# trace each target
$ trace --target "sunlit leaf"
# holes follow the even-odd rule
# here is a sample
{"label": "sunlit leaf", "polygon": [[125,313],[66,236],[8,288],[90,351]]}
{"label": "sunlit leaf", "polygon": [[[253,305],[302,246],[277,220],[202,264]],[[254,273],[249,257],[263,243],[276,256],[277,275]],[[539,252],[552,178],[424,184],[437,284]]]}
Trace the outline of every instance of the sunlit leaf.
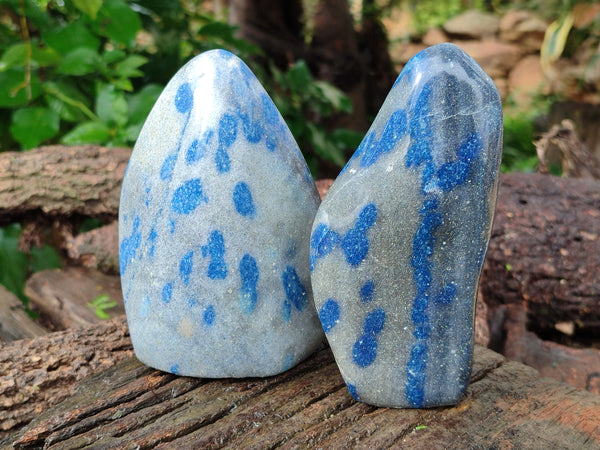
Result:
{"label": "sunlit leaf", "polygon": [[79,144],[105,144],[110,138],[110,128],[102,122],[90,121],[78,125],[64,136],[60,141],[64,144],[70,145]]}
{"label": "sunlit leaf", "polygon": [[81,11],[91,18],[91,19],[95,21],[98,11],[102,5],[102,0],[72,0],[74,5]]}

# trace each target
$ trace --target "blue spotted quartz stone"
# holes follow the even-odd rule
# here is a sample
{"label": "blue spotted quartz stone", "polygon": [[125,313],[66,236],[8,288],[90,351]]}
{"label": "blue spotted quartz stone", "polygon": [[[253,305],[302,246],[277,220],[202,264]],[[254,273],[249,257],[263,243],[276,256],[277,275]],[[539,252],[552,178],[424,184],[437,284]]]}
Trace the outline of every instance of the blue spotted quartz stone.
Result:
{"label": "blue spotted quartz stone", "polygon": [[488,244],[496,201],[502,139],[502,114],[500,97],[492,81],[473,59],[455,45],[441,44],[424,50],[409,61],[395,83],[365,138],[328,192],[316,215],[311,237],[310,267],[315,302],[322,325],[348,389],[355,399],[378,406],[395,407],[430,407],[454,404],[459,401],[469,381],[472,363],[475,302],[480,274]]}
{"label": "blue spotted quartz stone", "polygon": [[215,49],[195,57],[173,77],[154,106],[136,142],[123,183],[119,215],[120,270],[128,324],[136,355],[145,364],[161,370],[183,375],[215,378],[273,375],[289,369],[313,352],[325,340],[312,299],[309,266],[309,241],[312,222],[320,201],[314,182],[300,151],[277,109],[259,82],[244,63],[229,52]]}

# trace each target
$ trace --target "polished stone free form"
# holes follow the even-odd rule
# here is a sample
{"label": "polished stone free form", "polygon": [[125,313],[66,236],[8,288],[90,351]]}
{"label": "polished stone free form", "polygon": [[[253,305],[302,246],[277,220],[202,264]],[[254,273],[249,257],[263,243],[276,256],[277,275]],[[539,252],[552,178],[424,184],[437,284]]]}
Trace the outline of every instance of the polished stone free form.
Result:
{"label": "polished stone free form", "polygon": [[243,62],[229,52],[216,50],[199,55],[183,67],[168,84],[149,116],[136,143],[124,178],[119,215],[120,268],[127,318],[135,352],[141,361],[155,368],[178,374],[205,377],[236,377],[273,375],[288,369],[312,353],[322,340],[323,334],[312,299],[309,271],[309,232],[320,200],[313,180],[299,149],[278,111],[258,81]]}
{"label": "polished stone free form", "polygon": [[473,59],[455,45],[441,44],[424,50],[409,61],[398,78],[362,143],[326,195],[318,211],[312,230],[310,264],[315,303],[324,330],[346,384],[355,399],[379,406],[400,407],[429,407],[453,404],[459,401],[469,381],[472,363],[474,314],[478,283],[489,239],[496,199],[502,140],[502,114],[500,97],[492,81]]}

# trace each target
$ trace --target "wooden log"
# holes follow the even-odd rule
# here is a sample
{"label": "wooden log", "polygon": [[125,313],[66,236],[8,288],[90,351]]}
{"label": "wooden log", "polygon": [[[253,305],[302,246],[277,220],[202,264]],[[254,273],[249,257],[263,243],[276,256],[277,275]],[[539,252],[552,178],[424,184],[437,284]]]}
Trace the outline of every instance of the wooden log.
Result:
{"label": "wooden log", "polygon": [[108,148],[91,146],[48,146],[26,152],[8,152],[0,153],[0,225],[21,221],[31,217],[61,217],[77,215],[96,217],[116,217],[120,197],[121,183],[131,150],[123,148]]}
{"label": "wooden log", "polygon": [[102,320],[96,313],[94,308],[89,305],[97,297],[106,293],[118,305],[104,311],[111,317],[116,317],[124,314],[124,309],[119,276],[107,275],[92,269],[70,267],[63,270],[48,270],[37,272],[26,282],[25,293],[30,299],[31,303],[53,326],[57,330],[89,326]]}
{"label": "wooden log", "polygon": [[112,366],[116,363],[133,354],[125,316],[86,328],[52,333],[29,340],[22,340],[0,344],[0,440],[29,422],[51,406],[57,404],[74,393],[76,382],[90,375]]}
{"label": "wooden log", "polygon": [[92,446],[96,448],[346,448],[356,446],[363,448],[385,448],[402,446],[408,448],[598,448],[600,444],[600,398],[549,378],[540,378],[535,370],[519,363],[506,360],[500,355],[477,345],[471,381],[465,396],[458,405],[451,407],[406,410],[379,408],[356,402],[350,397],[329,350],[321,350],[296,367],[282,374],[267,378],[210,380],[179,377],[150,369],[133,358],[129,358],[84,382],[73,396],[63,403],[44,412],[25,429],[11,438],[15,448],[53,448],[70,449]]}
{"label": "wooden log", "polygon": [[27,314],[21,301],[11,292],[7,290],[4,286],[0,285],[0,341],[10,341],[41,336],[49,332],[37,323]]}
{"label": "wooden log", "polygon": [[526,303],[529,316],[529,330],[541,334],[546,331],[554,330],[557,322],[572,321],[578,325],[574,335],[583,334],[590,336],[600,336],[600,278],[597,271],[600,266],[600,182],[591,180],[567,179],[538,174],[510,174],[502,177],[494,225],[480,286],[491,315],[501,305]]}

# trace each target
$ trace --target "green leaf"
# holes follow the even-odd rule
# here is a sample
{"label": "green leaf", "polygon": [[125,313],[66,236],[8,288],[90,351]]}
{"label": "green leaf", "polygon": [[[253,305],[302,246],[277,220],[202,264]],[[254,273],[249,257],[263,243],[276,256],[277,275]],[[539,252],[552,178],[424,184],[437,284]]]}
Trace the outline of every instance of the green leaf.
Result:
{"label": "green leaf", "polygon": [[58,67],[58,72],[62,74],[80,76],[96,72],[101,65],[101,61],[100,57],[96,51],[92,49],[84,47],[79,47],[68,53],[61,62]]}
{"label": "green leaf", "polygon": [[95,20],[98,12],[102,4],[102,0],[72,0],[74,5],[81,11],[88,16],[93,20]]}
{"label": "green leaf", "polygon": [[102,122],[90,121],[78,125],[72,130],[63,136],[61,142],[68,145],[79,144],[104,144],[109,141],[111,135],[109,127]]}
{"label": "green leaf", "polygon": [[335,142],[337,146],[343,149],[354,150],[359,146],[365,134],[356,131],[343,128],[339,128],[334,130],[331,134],[331,139]]}
{"label": "green leaf", "polygon": [[117,89],[121,90],[122,91],[129,92],[133,91],[133,85],[129,79],[127,78],[118,78],[114,79],[109,80],[112,85]]}
{"label": "green leaf", "polygon": [[121,126],[125,125],[128,120],[128,104],[122,92],[116,91],[114,86],[108,84],[102,86],[99,90],[96,99],[96,113],[102,122],[106,124],[115,124]]}
{"label": "green leaf", "polygon": [[31,258],[29,266],[30,271],[35,272],[42,271],[40,270],[57,269],[62,268],[62,261],[60,255],[53,247],[46,245],[42,247],[33,247],[30,252]]}
{"label": "green leaf", "polygon": [[132,47],[135,42],[135,38],[138,31],[141,27],[141,21],[137,13],[133,11],[129,5],[121,0],[105,0],[96,17],[95,24],[99,32],[103,35],[118,43],[125,45],[127,47]]}
{"label": "green leaf", "polygon": [[125,58],[126,56],[126,52],[120,49],[113,49],[115,50],[106,51],[102,56],[102,60],[107,64],[112,64],[116,62]]}
{"label": "green leaf", "polygon": [[88,27],[84,24],[82,18],[69,23],[65,26],[46,33],[42,33],[42,41],[60,53],[66,55],[75,49],[82,48],[87,48],[93,50],[98,50],[101,41],[89,31]]}
{"label": "green leaf", "polygon": [[294,64],[288,71],[286,75],[289,82],[290,89],[294,92],[301,92],[306,89],[314,81],[306,63],[302,59]]}
{"label": "green leaf", "polygon": [[129,118],[129,123],[143,123],[147,117],[163,89],[161,86],[154,84],[145,85],[139,92],[130,96],[128,100]]}
{"label": "green leaf", "polygon": [[32,74],[30,82],[31,98],[28,98],[28,89],[25,83],[25,71],[17,69],[10,69],[4,72],[0,72],[0,108],[5,107],[12,107],[24,105],[35,99],[40,95],[41,89],[41,83],[38,77]]}
{"label": "green leaf", "polygon": [[330,141],[324,128],[308,122],[307,127],[310,137],[310,141],[314,148],[315,152],[323,158],[328,160],[334,163],[340,167],[343,167],[346,163],[346,159],[343,151],[337,147]]}
{"label": "green leaf", "polygon": [[[16,67],[25,67],[27,64],[28,45],[24,43],[20,43],[11,46],[4,52],[0,61],[0,71],[3,71],[9,68]],[[32,68],[44,67],[57,64],[61,58],[52,48],[40,48],[32,41],[31,56],[31,64]]]}
{"label": "green leaf", "polygon": [[11,225],[0,229],[0,283],[22,300],[27,301],[23,291],[27,276],[27,255],[18,250],[18,243],[21,230],[19,225]]}
{"label": "green leaf", "polygon": [[352,104],[349,98],[339,89],[330,83],[323,81],[315,81],[314,85],[327,104],[331,105],[335,111],[350,113],[352,112]]}
{"label": "green leaf", "polygon": [[50,109],[42,107],[29,107],[16,110],[13,114],[10,129],[11,134],[26,150],[37,146],[41,143],[57,135],[59,130],[60,123],[58,114]]}
{"label": "green leaf", "polygon": [[142,56],[138,55],[130,55],[122,61],[117,64],[115,68],[115,73],[120,76],[126,78],[139,77],[143,75],[143,72],[138,69],[141,66],[148,62],[148,59]]}
{"label": "green leaf", "polygon": [[60,119],[70,122],[81,122],[97,118],[89,108],[89,99],[77,88],[75,84],[62,81],[52,82],[54,81],[46,81],[43,86],[45,94],[46,101],[49,107],[59,115]]}

